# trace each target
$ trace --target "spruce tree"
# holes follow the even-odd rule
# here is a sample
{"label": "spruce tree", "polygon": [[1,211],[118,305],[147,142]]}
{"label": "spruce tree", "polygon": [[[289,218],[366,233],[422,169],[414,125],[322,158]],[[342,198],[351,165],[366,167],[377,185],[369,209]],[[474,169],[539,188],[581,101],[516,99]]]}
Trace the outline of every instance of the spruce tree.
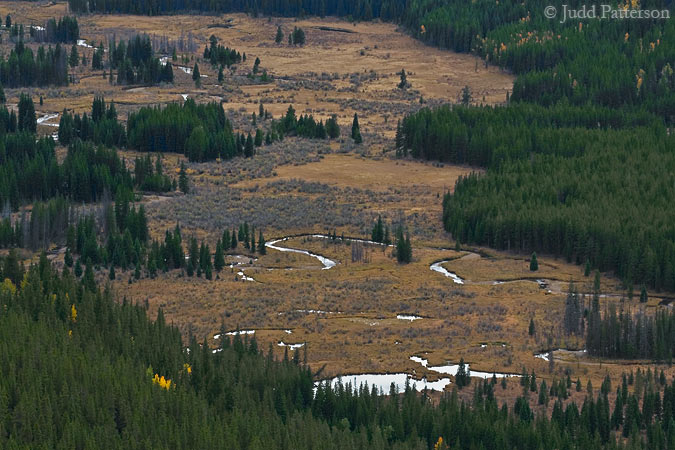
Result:
{"label": "spruce tree", "polygon": [[220,272],[224,268],[225,264],[222,240],[218,240],[215,251],[213,265],[216,272]]}
{"label": "spruce tree", "polygon": [[408,88],[409,86],[406,73],[404,69],[402,69],[400,73],[400,81],[398,85],[398,88],[404,90]]}
{"label": "spruce tree", "polygon": [[253,139],[251,135],[251,133],[248,133],[245,144],[244,149],[244,156],[247,157],[252,157],[254,153],[254,148]]}
{"label": "spruce tree", "polygon": [[67,247],[66,252],[64,258],[64,262],[67,267],[72,267],[73,263],[73,259],[72,254],[70,250],[70,247]]}
{"label": "spruce tree", "polygon": [[258,252],[261,256],[266,254],[266,249],[265,242],[262,231],[259,232],[258,243]]}
{"label": "spruce tree", "polygon": [[528,331],[529,336],[534,336],[535,332],[535,326],[533,318],[531,318]]}
{"label": "spruce tree", "polygon": [[467,84],[462,90],[461,93],[461,104],[464,106],[469,106],[472,100],[472,95],[471,90]]}
{"label": "spruce tree", "polygon": [[538,263],[536,253],[537,252],[533,252],[531,256],[530,263],[530,271],[537,271],[538,269]]}
{"label": "spruce tree", "polygon": [[198,88],[201,84],[201,77],[198,64],[195,62],[192,73],[192,78]]}
{"label": "spruce tree", "polygon": [[275,39],[275,43],[279,44],[282,42],[283,38],[283,32],[281,27],[280,24],[277,28]]}
{"label": "spruce tree", "polygon": [[80,260],[78,259],[75,264],[74,273],[77,278],[81,277],[83,272],[82,266]]}
{"label": "spruce tree", "polygon": [[179,190],[185,194],[189,193],[189,182],[184,162],[182,160],[181,162],[179,174]]}
{"label": "spruce tree", "polygon": [[360,129],[357,113],[356,114],[355,112],[353,121],[352,126],[351,136],[355,143],[359,144],[362,142],[362,138],[361,134]]}
{"label": "spruce tree", "polygon": [[76,44],[72,45],[70,54],[69,59],[69,64],[71,67],[75,67],[79,65],[79,56]]}

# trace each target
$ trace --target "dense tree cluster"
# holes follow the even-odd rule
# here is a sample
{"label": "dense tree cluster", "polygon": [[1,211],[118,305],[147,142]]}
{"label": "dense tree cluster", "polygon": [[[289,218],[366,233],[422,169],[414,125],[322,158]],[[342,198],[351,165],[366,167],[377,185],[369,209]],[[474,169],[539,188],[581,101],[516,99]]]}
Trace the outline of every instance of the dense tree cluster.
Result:
{"label": "dense tree cluster", "polygon": [[389,231],[389,227],[383,223],[381,216],[378,216],[378,219],[376,223],[373,227],[371,234],[371,240],[375,242],[382,243],[386,245],[391,245],[391,239]]}
{"label": "dense tree cluster", "polygon": [[58,135],[59,141],[62,145],[68,145],[76,138],[86,141],[91,141],[96,144],[102,144],[109,147],[116,146],[124,146],[126,142],[126,132],[122,124],[117,121],[117,112],[113,101],[106,106],[105,100],[101,97],[96,96],[94,99],[90,116],[85,113],[81,116],[78,114],[72,115],[69,111],[64,110],[60,119]]}
{"label": "dense tree cluster", "polygon": [[594,300],[590,311],[586,347],[590,354],[596,356],[614,358],[639,359],[672,362],[675,345],[675,312],[658,310],[652,315],[646,315],[642,311],[634,312],[621,310],[617,313],[615,304],[610,304],[606,310],[601,312],[597,304]]}
{"label": "dense tree cluster", "polygon": [[113,40],[109,43],[110,67],[117,70],[117,82],[120,84],[133,84],[137,83],[154,84],[163,82],[168,83],[173,83],[173,69],[170,63],[162,64],[154,54],[149,36],[145,35],[138,35],[126,42],[122,41],[117,43]]}
{"label": "dense tree cluster", "polygon": [[[668,180],[675,167],[675,158],[672,151],[675,141],[663,129],[638,128],[622,131],[590,130],[584,133],[588,139],[577,147],[578,157],[569,157],[553,154],[532,154],[530,158],[504,162],[484,175],[473,174],[458,180],[454,194],[444,197],[444,222],[446,229],[462,242],[474,242],[502,249],[525,252],[533,251],[562,255],[569,261],[583,264],[588,260],[590,265],[603,271],[612,270],[628,284],[641,283],[658,290],[675,290],[675,243],[673,239],[673,209],[669,207],[675,197],[675,189]],[[552,147],[542,146],[550,151],[567,147],[561,140],[558,146],[551,141]],[[568,139],[576,139],[571,133]]]}
{"label": "dense tree cluster", "polygon": [[181,229],[178,224],[173,230],[167,230],[163,242],[157,240],[153,241],[148,251],[147,264],[147,269],[150,276],[154,277],[158,270],[166,271],[176,269],[185,269],[188,276],[204,277],[209,280],[213,279],[214,271],[218,274],[225,268],[225,254],[235,250],[240,244],[245,248],[245,252],[252,254],[258,253],[262,255],[266,254],[265,241],[262,231],[258,231],[257,242],[255,228],[244,222],[237,229],[225,230],[216,242],[215,251],[212,253],[208,243],[204,241],[199,242],[195,237],[188,238],[184,249]]}
{"label": "dense tree cluster", "polygon": [[15,47],[6,58],[0,56],[0,82],[7,87],[13,87],[59,85],[68,85],[68,79],[68,52],[58,44],[54,47],[39,47],[36,54],[20,40],[16,43]]}
{"label": "dense tree cluster", "polygon": [[255,15],[261,14],[293,17],[307,15],[324,16],[328,15],[337,16],[349,16],[359,20],[369,20],[379,17],[385,20],[398,19],[403,14],[406,3],[404,0],[340,0],[336,1],[320,0],[283,0],[279,1],[259,0],[214,0],[206,3],[200,0],[183,0],[171,3],[153,2],[144,2],[140,3],[127,0],[69,0],[70,10],[76,12],[109,13],[121,13],[155,15],[166,14],[183,11],[224,12],[246,12]]}
{"label": "dense tree cluster", "polygon": [[529,158],[533,153],[573,157],[584,153],[586,148],[604,140],[606,133],[598,133],[597,130],[609,130],[643,128],[662,128],[661,121],[652,115],[641,111],[620,110],[599,106],[578,107],[560,104],[553,107],[546,107],[524,103],[520,103],[504,107],[479,107],[445,106],[434,109],[425,108],[412,115],[406,116],[397,128],[396,145],[397,155],[488,167],[498,167],[503,161]]}
{"label": "dense tree cluster", "polygon": [[[551,417],[535,416],[525,395],[518,397],[513,408],[499,406],[495,398],[496,379],[478,381],[471,406],[460,400],[456,393],[447,393],[434,402],[407,386],[402,395],[381,395],[375,390],[323,383],[313,392],[313,373],[296,351],[292,358],[275,359],[271,348],[265,356],[254,339],[221,333],[220,346],[214,351],[191,335],[185,348],[179,330],[167,324],[160,309],[155,322],[148,320],[144,307],[114,300],[110,292],[98,290],[89,265],[80,281],[68,268],[60,276],[44,256],[26,271],[13,251],[0,262],[0,274],[9,280],[0,285],[0,339],[5,345],[0,366],[0,386],[5,414],[0,418],[0,446],[10,449],[27,447],[72,448],[84,447],[129,448],[153,447],[172,448],[315,448],[319,443],[334,448],[431,448],[446,441],[459,448],[519,449],[526,443],[533,448],[639,448],[643,439],[650,448],[668,448],[675,440],[675,384],[650,372],[627,375],[616,389],[619,400],[611,413],[608,395],[612,386],[607,379],[596,397],[588,395],[580,407],[574,402],[563,405],[562,400],[572,386],[571,379],[556,381],[549,392],[557,397]],[[613,438],[613,429],[621,430],[627,440]],[[536,379],[528,375],[527,391]]]}
{"label": "dense tree cluster", "polygon": [[205,46],[204,53],[204,59],[209,60],[213,66],[229,67],[233,65],[241,62],[242,58],[241,54],[237,51],[228,47],[224,47],[219,44],[216,37],[212,35],[210,39],[210,46]]}
{"label": "dense tree cluster", "polygon": [[235,135],[230,122],[225,116],[222,106],[217,103],[202,104],[198,105],[192,99],[188,99],[182,104],[170,104],[164,107],[145,107],[134,113],[130,113],[127,123],[127,143],[129,147],[140,151],[155,152],[174,152],[186,155],[190,161],[204,161],[218,158],[227,159],[244,154],[245,140],[243,135]]}
{"label": "dense tree cluster", "polygon": [[65,16],[57,20],[54,18],[48,20],[42,29],[36,29],[34,26],[31,30],[31,33],[36,41],[42,42],[63,43],[76,43],[80,36],[79,24],[76,17],[69,16]]}
{"label": "dense tree cluster", "polygon": [[[154,170],[141,162],[134,178],[117,154],[116,150],[94,145],[90,142],[84,142],[75,136],[70,136],[68,151],[61,164],[56,157],[54,141],[50,137],[36,139],[34,106],[29,96],[21,94],[18,115],[4,108],[0,109],[0,206],[10,210],[17,210],[22,203],[44,200],[60,196],[76,202],[91,202],[100,200],[105,192],[116,192],[120,186],[130,189],[137,188],[164,191],[173,187],[172,181],[158,170],[161,166],[160,160],[156,161]],[[82,129],[110,132],[111,126],[97,128],[99,123],[116,123],[113,105],[106,108],[104,101],[97,98],[94,102],[91,121],[84,115],[78,126],[76,119],[72,122],[74,133],[94,139],[95,133],[84,133]],[[60,131],[65,132],[71,124],[63,121],[68,115],[64,114],[61,122],[66,125]],[[89,124],[85,129],[82,124]]]}
{"label": "dense tree cluster", "polygon": [[334,116],[328,119],[325,125],[322,120],[317,121],[310,115],[302,115],[298,118],[294,109],[291,104],[288,109],[285,116],[279,121],[274,123],[273,129],[275,130],[277,135],[283,137],[284,135],[295,136],[318,139],[324,139],[329,138],[333,139],[339,137],[339,127],[337,123],[337,118]]}
{"label": "dense tree cluster", "polygon": [[408,263],[412,262],[412,246],[409,233],[404,233],[403,227],[399,226],[396,233],[396,239],[395,250],[397,261],[400,263]]}

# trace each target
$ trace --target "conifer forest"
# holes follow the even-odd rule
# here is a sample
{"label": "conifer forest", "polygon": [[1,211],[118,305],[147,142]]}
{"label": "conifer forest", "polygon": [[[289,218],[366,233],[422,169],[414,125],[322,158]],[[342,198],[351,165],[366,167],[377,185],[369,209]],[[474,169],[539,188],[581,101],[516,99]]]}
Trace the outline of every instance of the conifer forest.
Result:
{"label": "conifer forest", "polygon": [[0,449],[381,449],[454,450],[630,449],[675,450],[675,86],[675,26],[672,3],[665,0],[615,0],[608,2],[513,0],[11,0],[0,2]]}

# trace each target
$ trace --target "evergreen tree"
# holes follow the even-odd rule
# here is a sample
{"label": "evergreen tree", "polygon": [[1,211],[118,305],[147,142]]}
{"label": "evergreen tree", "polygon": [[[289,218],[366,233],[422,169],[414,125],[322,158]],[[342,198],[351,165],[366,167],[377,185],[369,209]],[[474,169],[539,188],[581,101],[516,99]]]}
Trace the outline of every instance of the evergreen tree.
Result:
{"label": "evergreen tree", "polygon": [[528,332],[529,336],[534,336],[535,332],[535,326],[533,318],[531,318],[529,325]]}
{"label": "evergreen tree", "polygon": [[359,144],[363,141],[362,140],[359,123],[357,114],[355,112],[353,121],[352,126],[351,136],[355,143]]}
{"label": "evergreen tree", "polygon": [[32,133],[36,132],[37,125],[34,105],[32,99],[28,94],[22,93],[19,98],[17,123],[19,131],[26,131]]}
{"label": "evergreen tree", "polygon": [[201,84],[201,77],[199,69],[198,63],[195,62],[192,72],[192,78],[198,88]]}
{"label": "evergreen tree", "polygon": [[469,385],[471,380],[470,377],[470,373],[467,369],[463,358],[461,358],[459,364],[458,369],[455,376],[455,382],[459,389]]}
{"label": "evergreen tree", "polygon": [[180,169],[179,174],[179,188],[182,193],[187,194],[189,193],[189,182],[184,162],[181,161]]}
{"label": "evergreen tree", "polygon": [[253,139],[250,133],[248,133],[245,143],[244,150],[244,156],[247,157],[252,157],[254,153],[254,148]]}
{"label": "evergreen tree", "polygon": [[461,104],[464,106],[468,106],[471,104],[472,100],[472,95],[471,90],[468,85],[462,89],[461,94]]}
{"label": "evergreen tree", "polygon": [[531,256],[530,263],[530,271],[537,271],[538,269],[538,263],[536,253],[537,252],[533,252]]}
{"label": "evergreen tree", "polygon": [[400,81],[398,85],[398,88],[404,90],[408,88],[409,86],[406,73],[404,69],[402,69],[400,73]]}
{"label": "evergreen tree", "polygon": [[258,253],[261,255],[265,255],[266,253],[265,239],[264,239],[262,231],[259,232],[258,243]]}
{"label": "evergreen tree", "polygon": [[73,259],[72,254],[70,250],[70,247],[68,247],[67,246],[66,251],[64,258],[64,262],[67,267],[72,267],[73,265]]}
{"label": "evergreen tree", "polygon": [[79,56],[77,48],[77,45],[73,44],[75,45],[72,45],[70,54],[69,59],[69,65],[72,67],[77,67],[79,64]]}
{"label": "evergreen tree", "polygon": [[224,268],[225,264],[222,240],[218,240],[214,256],[213,266],[215,270],[219,273]]}
{"label": "evergreen tree", "polygon": [[283,32],[281,27],[280,24],[277,28],[275,39],[275,43],[279,44],[282,42],[283,38]]}
{"label": "evergreen tree", "polygon": [[381,215],[379,215],[378,218],[377,222],[374,226],[371,235],[371,239],[372,241],[381,243],[384,239],[384,227],[382,221]]}

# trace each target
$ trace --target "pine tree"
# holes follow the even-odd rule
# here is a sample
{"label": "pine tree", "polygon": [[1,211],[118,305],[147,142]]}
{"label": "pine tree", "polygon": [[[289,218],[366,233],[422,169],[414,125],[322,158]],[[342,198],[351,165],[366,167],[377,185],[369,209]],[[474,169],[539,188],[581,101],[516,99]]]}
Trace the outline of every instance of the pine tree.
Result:
{"label": "pine tree", "polygon": [[375,242],[382,243],[384,239],[384,232],[382,220],[381,215],[379,215],[378,218],[377,222],[374,226],[371,235],[371,240]]}
{"label": "pine tree", "polygon": [[470,385],[470,374],[467,369],[463,358],[461,358],[455,377],[455,382],[459,389],[461,389],[465,386]]}
{"label": "pine tree", "polygon": [[261,256],[266,254],[266,249],[265,242],[262,231],[259,232],[258,243],[258,252]]}
{"label": "pine tree", "polygon": [[640,302],[643,303],[647,303],[648,299],[648,295],[647,290],[645,285],[643,285],[641,286],[640,297]]}
{"label": "pine tree", "polygon": [[254,153],[254,148],[253,139],[251,135],[251,133],[248,133],[245,143],[244,150],[244,156],[247,157],[252,157]]}
{"label": "pine tree", "polygon": [[225,264],[223,248],[223,244],[221,240],[218,240],[215,251],[213,265],[215,269],[218,273],[224,268]]}
{"label": "pine tree", "polygon": [[91,292],[95,292],[97,288],[94,275],[92,264],[90,261],[86,264],[86,267],[82,281],[84,287]]}
{"label": "pine tree", "polygon": [[408,88],[409,86],[406,73],[404,69],[402,69],[400,73],[400,81],[398,85],[398,88],[404,90]]}
{"label": "pine tree", "polygon": [[201,84],[201,77],[199,69],[198,63],[195,62],[192,73],[192,78],[198,88]]}
{"label": "pine tree", "polygon": [[281,27],[280,24],[277,28],[275,39],[275,43],[279,44],[282,42],[283,38],[283,32]]}
{"label": "pine tree", "polygon": [[26,131],[32,133],[36,132],[37,125],[34,105],[31,97],[27,93],[22,93],[19,99],[18,110],[19,110],[17,122],[18,130],[21,131]]}
{"label": "pine tree", "polygon": [[81,277],[83,272],[82,266],[79,259],[78,259],[75,264],[74,273],[77,278]]}
{"label": "pine tree", "polygon": [[339,137],[340,133],[340,129],[337,120],[337,115],[333,114],[326,122],[325,129],[326,127],[326,132],[327,136],[331,139],[335,139]]}
{"label": "pine tree", "polygon": [[69,64],[71,67],[75,67],[79,65],[79,56],[76,44],[72,45],[70,54],[69,59]]}
{"label": "pine tree", "polygon": [[464,106],[469,106],[472,101],[472,95],[471,90],[467,84],[462,90],[461,93],[461,104]]}
{"label": "pine tree", "polygon": [[66,252],[64,258],[64,262],[67,267],[72,267],[73,265],[73,259],[72,254],[70,250],[70,247],[67,247]]}
{"label": "pine tree", "polygon": [[531,256],[530,263],[530,271],[537,271],[538,269],[538,263],[536,253],[537,252],[533,252]]}
{"label": "pine tree", "polygon": [[221,83],[224,81],[224,70],[222,64],[219,68],[218,77],[218,82]]}
{"label": "pine tree", "polygon": [[182,193],[187,194],[189,193],[189,181],[187,175],[186,169],[183,161],[181,161],[180,169],[179,174],[179,188]]}
{"label": "pine tree", "polygon": [[531,318],[528,331],[529,336],[534,336],[535,332],[535,326],[533,318]]}
{"label": "pine tree", "polygon": [[362,142],[362,138],[361,134],[360,129],[357,113],[356,114],[355,112],[353,121],[352,126],[351,136],[355,143],[359,144]]}

